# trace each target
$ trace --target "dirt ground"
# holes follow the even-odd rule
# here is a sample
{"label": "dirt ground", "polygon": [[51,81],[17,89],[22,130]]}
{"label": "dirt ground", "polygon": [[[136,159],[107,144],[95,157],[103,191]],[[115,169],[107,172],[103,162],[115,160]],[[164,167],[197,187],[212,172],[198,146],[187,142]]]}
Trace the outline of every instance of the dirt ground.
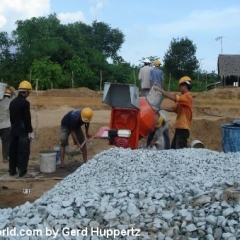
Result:
{"label": "dirt ground", "polygon": [[[60,124],[61,119],[66,112],[74,108],[82,108],[89,105],[94,111],[94,115],[93,120],[90,126],[90,133],[94,135],[103,126],[109,126],[111,108],[102,102],[102,95],[99,93],[86,88],[79,88],[77,89],[70,89],[62,90],[54,89],[43,92],[33,93],[28,99],[31,104],[32,123],[36,138],[31,144],[31,154],[29,164],[29,172],[36,176],[29,179],[19,179],[14,177],[10,177],[7,172],[8,168],[8,163],[3,163],[0,156],[0,208],[14,207],[22,204],[27,201],[32,202],[38,198],[45,192],[51,188],[69,174],[75,171],[82,163],[81,155],[66,157],[66,169],[61,169],[57,166],[56,172],[52,173],[41,173],[39,165],[39,151],[51,151],[55,146],[59,144]],[[235,119],[240,119],[240,88],[219,88],[201,93],[194,93],[194,112],[190,138],[189,141],[189,147],[193,140],[198,140],[204,143],[207,148],[212,150],[221,151],[221,124],[229,122]],[[101,139],[92,139],[87,144],[89,162],[97,153],[114,146],[109,146],[108,141]],[[175,113],[167,113],[170,120],[170,137],[173,137]],[[164,98],[163,106],[170,106],[174,103]],[[75,150],[72,142],[70,140],[70,149]],[[24,189],[31,189],[28,194],[24,193]]]}

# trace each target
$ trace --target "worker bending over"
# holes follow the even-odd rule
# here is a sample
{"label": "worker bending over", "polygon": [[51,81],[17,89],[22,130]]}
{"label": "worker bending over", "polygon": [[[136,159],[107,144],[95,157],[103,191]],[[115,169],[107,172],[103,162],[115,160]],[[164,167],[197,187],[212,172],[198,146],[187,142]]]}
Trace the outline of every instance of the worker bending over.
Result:
{"label": "worker bending over", "polygon": [[87,151],[85,137],[81,128],[84,124],[85,128],[86,138],[91,138],[91,136],[88,131],[89,131],[89,125],[92,119],[93,113],[92,109],[91,109],[87,107],[80,110],[72,110],[70,111],[62,118],[61,123],[61,140],[60,151],[61,163],[60,167],[62,168],[64,167],[65,149],[65,148],[68,144],[68,140],[70,133],[72,137],[75,145],[77,145],[80,150],[82,151],[82,155],[84,163],[87,161]]}

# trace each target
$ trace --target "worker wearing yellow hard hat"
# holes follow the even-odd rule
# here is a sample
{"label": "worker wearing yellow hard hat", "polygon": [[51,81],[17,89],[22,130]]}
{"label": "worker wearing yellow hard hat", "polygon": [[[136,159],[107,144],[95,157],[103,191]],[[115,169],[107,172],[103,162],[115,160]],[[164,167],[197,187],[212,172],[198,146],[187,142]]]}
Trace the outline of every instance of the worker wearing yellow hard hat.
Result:
{"label": "worker wearing yellow hard hat", "polygon": [[153,62],[154,66],[150,72],[149,80],[150,82],[150,88],[153,88],[151,87],[156,86],[160,88],[163,88],[164,75],[162,70],[160,68],[161,64],[162,66],[160,59],[159,61],[158,59]]}
{"label": "worker wearing yellow hard hat", "polygon": [[68,144],[69,146],[68,140],[70,133],[72,137],[75,145],[77,145],[78,149],[81,150],[84,163],[85,162],[87,161],[87,150],[85,137],[81,127],[84,125],[85,127],[86,138],[91,138],[91,136],[89,133],[89,125],[92,120],[93,114],[92,108],[86,107],[80,110],[72,110],[68,112],[68,113],[64,115],[61,121],[61,134],[60,141],[61,139],[60,149],[60,153],[61,163],[60,167],[62,168],[64,167],[65,149]]}
{"label": "worker wearing yellow hard hat", "polygon": [[18,89],[18,96],[12,100],[9,107],[10,111],[11,131],[10,139],[9,156],[9,174],[12,176],[18,174],[19,177],[29,177],[32,175],[27,174],[28,163],[30,154],[30,141],[34,138],[33,129],[31,122],[30,103],[27,99],[32,89],[31,83],[26,80],[20,82]]}
{"label": "worker wearing yellow hard hat", "polygon": [[154,87],[154,90],[161,92],[164,96],[174,101],[175,105],[171,107],[160,108],[162,109],[170,112],[174,112],[177,114],[175,124],[175,133],[173,139],[171,143],[171,148],[176,149],[183,148],[187,148],[187,139],[189,138],[190,134],[190,130],[192,118],[192,116],[193,100],[191,92],[190,93],[192,86],[192,79],[188,76],[184,76],[179,79],[178,83],[178,87],[181,93],[181,95],[176,94],[172,94],[163,90],[162,88]]}
{"label": "worker wearing yellow hard hat", "polygon": [[[9,159],[9,154],[10,136],[10,125],[11,127],[10,120],[10,114],[9,107],[11,100],[12,102],[13,88],[7,85],[8,84],[3,84],[3,89],[4,93],[2,97],[1,99],[0,97],[0,137],[2,145],[2,159],[4,163],[8,163]],[[5,87],[5,91],[4,89]]]}

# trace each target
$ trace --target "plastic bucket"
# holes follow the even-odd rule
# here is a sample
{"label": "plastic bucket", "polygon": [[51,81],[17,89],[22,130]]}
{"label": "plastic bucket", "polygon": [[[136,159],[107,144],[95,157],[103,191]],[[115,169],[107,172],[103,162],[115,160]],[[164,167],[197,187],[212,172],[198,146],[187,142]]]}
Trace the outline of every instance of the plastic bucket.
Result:
{"label": "plastic bucket", "polygon": [[47,173],[51,173],[56,171],[56,154],[58,154],[54,151],[41,151],[40,153],[39,151],[40,161],[40,172]]}
{"label": "plastic bucket", "polygon": [[2,100],[4,96],[5,90],[7,86],[7,84],[1,83],[0,84],[0,100]]}
{"label": "plastic bucket", "polygon": [[160,109],[160,107],[164,98],[163,94],[160,92],[154,90],[153,87],[152,87],[149,93],[146,98],[150,105],[155,111],[159,111]]}
{"label": "plastic bucket", "polygon": [[225,153],[230,152],[239,152],[240,150],[240,126],[235,125],[232,123],[226,123],[221,125],[221,141],[222,149]]}
{"label": "plastic bucket", "polygon": [[193,142],[192,140],[191,147],[192,148],[206,148],[204,144],[200,141],[198,140],[194,140]]}

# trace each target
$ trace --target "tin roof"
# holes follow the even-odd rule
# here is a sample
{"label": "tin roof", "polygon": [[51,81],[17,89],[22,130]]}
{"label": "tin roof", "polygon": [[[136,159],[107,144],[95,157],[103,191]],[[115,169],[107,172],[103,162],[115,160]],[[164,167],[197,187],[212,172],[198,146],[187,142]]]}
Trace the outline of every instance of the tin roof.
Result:
{"label": "tin roof", "polygon": [[220,77],[227,76],[232,76],[230,75],[236,76],[240,76],[240,55],[221,54],[220,54],[218,58],[218,74]]}

